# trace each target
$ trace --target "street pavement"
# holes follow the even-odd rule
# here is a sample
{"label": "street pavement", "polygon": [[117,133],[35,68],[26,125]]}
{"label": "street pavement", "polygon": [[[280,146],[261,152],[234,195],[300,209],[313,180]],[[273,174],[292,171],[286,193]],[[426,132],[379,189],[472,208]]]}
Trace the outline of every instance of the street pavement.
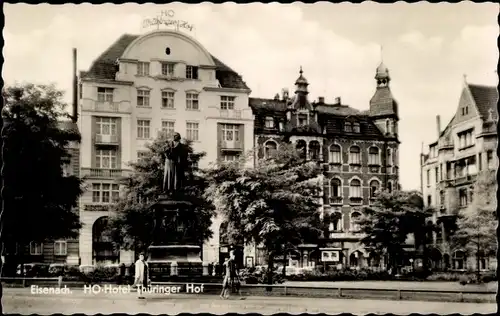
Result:
{"label": "street pavement", "polygon": [[374,300],[336,299],[288,297],[262,297],[256,296],[242,297],[234,296],[227,300],[222,300],[217,295],[184,294],[148,294],[145,300],[138,300],[134,292],[125,294],[93,293],[84,293],[82,289],[71,289],[72,293],[66,294],[31,294],[30,289],[24,288],[5,288],[3,294],[2,303],[4,313],[35,314],[47,315],[56,313],[69,314],[79,313],[92,314],[128,313],[168,314],[209,312],[214,314],[239,313],[248,313],[252,312],[268,315],[281,312],[292,313],[321,313],[336,314],[341,313],[364,314],[372,313],[381,314],[390,313],[399,314],[422,313],[435,313],[441,315],[455,313],[465,314],[469,315],[475,313],[494,313],[498,310],[496,304],[404,301]]}

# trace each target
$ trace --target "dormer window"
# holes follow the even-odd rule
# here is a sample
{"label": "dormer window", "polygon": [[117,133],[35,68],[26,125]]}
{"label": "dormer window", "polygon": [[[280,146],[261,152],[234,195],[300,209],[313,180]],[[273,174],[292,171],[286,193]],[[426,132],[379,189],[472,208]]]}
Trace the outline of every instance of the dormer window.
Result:
{"label": "dormer window", "polygon": [[175,75],[174,74],[175,64],[171,63],[162,63],[162,75],[171,76]]}
{"label": "dormer window", "polygon": [[187,65],[186,68],[186,78],[189,79],[198,79],[198,67],[189,65]]}
{"label": "dormer window", "polygon": [[265,122],[265,127],[268,128],[274,128],[275,126],[273,117],[266,117]]}
{"label": "dormer window", "polygon": [[353,131],[356,133],[360,133],[360,124],[356,122],[356,123],[353,124]]}
{"label": "dormer window", "polygon": [[307,124],[308,118],[307,120],[307,115],[303,115],[303,114],[298,116],[298,125],[299,127],[306,126]]}
{"label": "dormer window", "polygon": [[462,116],[468,115],[468,106],[466,106],[462,108]]}
{"label": "dormer window", "polygon": [[352,132],[352,126],[350,122],[346,122],[344,128],[345,132]]}
{"label": "dormer window", "polygon": [[148,62],[138,62],[137,65],[137,75],[142,76],[149,76],[150,72],[150,63]]}

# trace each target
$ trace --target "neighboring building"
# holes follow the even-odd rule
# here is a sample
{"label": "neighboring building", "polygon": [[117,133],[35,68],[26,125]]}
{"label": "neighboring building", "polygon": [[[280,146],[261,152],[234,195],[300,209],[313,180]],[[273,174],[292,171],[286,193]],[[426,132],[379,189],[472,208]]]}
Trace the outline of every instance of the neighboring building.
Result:
{"label": "neighboring building", "polygon": [[[284,142],[292,142],[301,150],[304,157],[317,161],[324,166],[323,181],[324,185],[321,217],[330,225],[320,245],[300,245],[300,252],[294,258],[298,266],[327,265],[361,267],[381,267],[383,260],[366,250],[360,242],[361,234],[355,222],[356,218],[361,215],[361,208],[372,203],[375,192],[381,189],[395,190],[399,188],[398,133],[398,105],[391,92],[389,70],[381,63],[375,72],[376,91],[370,102],[369,111],[361,112],[342,103],[339,97],[334,104],[327,104],[322,96],[312,103],[308,97],[308,81],[304,78],[302,68],[295,84],[295,96],[289,96],[287,89],[283,90],[282,96],[278,95],[273,99],[250,98],[250,103],[255,115],[255,143],[258,148],[257,159],[270,154]],[[265,260],[262,253],[257,249],[256,264],[263,264]]]}
{"label": "neighboring building", "polygon": [[[79,126],[82,135],[81,148],[81,172],[85,179],[88,189],[80,200],[80,215],[83,225],[80,236],[80,256],[82,265],[99,263],[134,262],[133,252],[114,251],[111,242],[104,237],[102,232],[109,214],[108,207],[119,194],[120,190],[117,179],[131,171],[128,163],[136,161],[146,149],[146,144],[152,142],[162,130],[167,133],[178,132],[185,138],[193,140],[195,150],[207,152],[199,167],[207,167],[210,162],[235,159],[238,154],[253,148],[253,117],[248,100],[250,90],[237,73],[212,55],[196,40],[180,32],[161,30],[142,35],[123,35],[95,60],[88,71],[81,73],[80,90]],[[228,250],[219,246],[220,218],[216,218],[212,226],[213,238],[203,246],[203,261],[218,261],[220,253]]]}
{"label": "neighboring building", "polygon": [[[468,257],[462,249],[452,249],[450,245],[450,237],[456,227],[456,220],[459,210],[466,207],[473,199],[473,186],[478,172],[497,169],[497,158],[496,151],[498,139],[497,130],[498,111],[497,110],[498,92],[496,87],[476,85],[465,82],[462,91],[457,110],[450,122],[442,132],[438,115],[437,124],[438,140],[429,145],[429,153],[421,156],[421,173],[422,191],[426,206],[433,207],[436,211],[432,220],[442,228],[433,236],[433,247],[430,252],[432,266],[436,269],[452,269],[456,270],[477,269],[476,257]],[[488,269],[496,265],[496,258],[480,258],[480,269]]]}

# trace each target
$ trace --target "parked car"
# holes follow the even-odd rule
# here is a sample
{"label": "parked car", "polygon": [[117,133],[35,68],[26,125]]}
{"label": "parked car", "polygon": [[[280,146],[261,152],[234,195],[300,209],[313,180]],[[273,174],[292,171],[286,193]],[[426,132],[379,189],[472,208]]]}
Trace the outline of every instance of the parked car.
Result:
{"label": "parked car", "polygon": [[54,275],[57,276],[64,274],[64,273],[66,270],[66,264],[62,263],[53,263],[49,265],[48,271],[50,275]]}
{"label": "parked car", "polygon": [[[289,276],[302,274],[300,268],[292,267],[291,266],[287,266],[285,272],[285,276]],[[283,270],[283,266],[281,266],[279,267],[278,268],[276,272],[279,274],[282,274]]]}
{"label": "parked car", "polygon": [[[48,274],[49,264],[41,263],[25,263],[24,266],[24,276],[27,277],[40,277],[47,276]],[[21,264],[18,264],[16,274],[20,276],[22,275],[21,270]]]}
{"label": "parked car", "polygon": [[259,275],[260,275],[264,274],[267,270],[268,266],[266,265],[258,265],[260,266],[255,266],[255,270],[254,274]]}
{"label": "parked car", "polygon": [[97,266],[91,265],[80,265],[79,268],[80,272],[84,273],[85,274],[91,273],[91,272],[95,271],[96,267]]}

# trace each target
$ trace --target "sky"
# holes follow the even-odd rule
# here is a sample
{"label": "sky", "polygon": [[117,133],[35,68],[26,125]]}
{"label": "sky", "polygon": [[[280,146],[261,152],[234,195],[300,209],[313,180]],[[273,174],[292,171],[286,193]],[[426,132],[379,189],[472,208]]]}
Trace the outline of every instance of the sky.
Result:
{"label": "sky", "polygon": [[78,48],[78,70],[87,70],[96,58],[124,33],[142,34],[153,30],[141,28],[143,19],[157,16],[163,10],[175,10],[175,18],[194,24],[194,29],[188,33],[204,45],[207,50],[239,73],[252,91],[251,97],[272,97],[283,88],[292,89],[301,65],[308,81],[311,101],[323,95],[326,102],[334,103],[334,97],[341,97],[343,103],[360,110],[367,110],[375,89],[375,69],[382,60],[390,71],[392,92],[399,104],[400,162],[400,182],[404,190],[420,189],[420,170],[419,157],[423,142],[426,146],[437,139],[436,115],[440,115],[443,130],[455,113],[464,82],[497,86],[498,78],[496,71],[498,59],[497,39],[499,30],[497,22],[498,5],[491,3],[475,3],[471,2],[430,4],[425,2],[411,4],[400,2],[393,4],[380,4],[369,2],[359,4],[318,2],[314,4],[210,4],[182,4],[177,2],[163,5],[114,4],[94,5],[89,4],[41,5],[4,4],[5,21],[3,54],[5,59],[2,75],[7,85],[16,82],[55,83],[59,89],[66,91],[65,99],[70,103],[72,78],[72,47]]}

